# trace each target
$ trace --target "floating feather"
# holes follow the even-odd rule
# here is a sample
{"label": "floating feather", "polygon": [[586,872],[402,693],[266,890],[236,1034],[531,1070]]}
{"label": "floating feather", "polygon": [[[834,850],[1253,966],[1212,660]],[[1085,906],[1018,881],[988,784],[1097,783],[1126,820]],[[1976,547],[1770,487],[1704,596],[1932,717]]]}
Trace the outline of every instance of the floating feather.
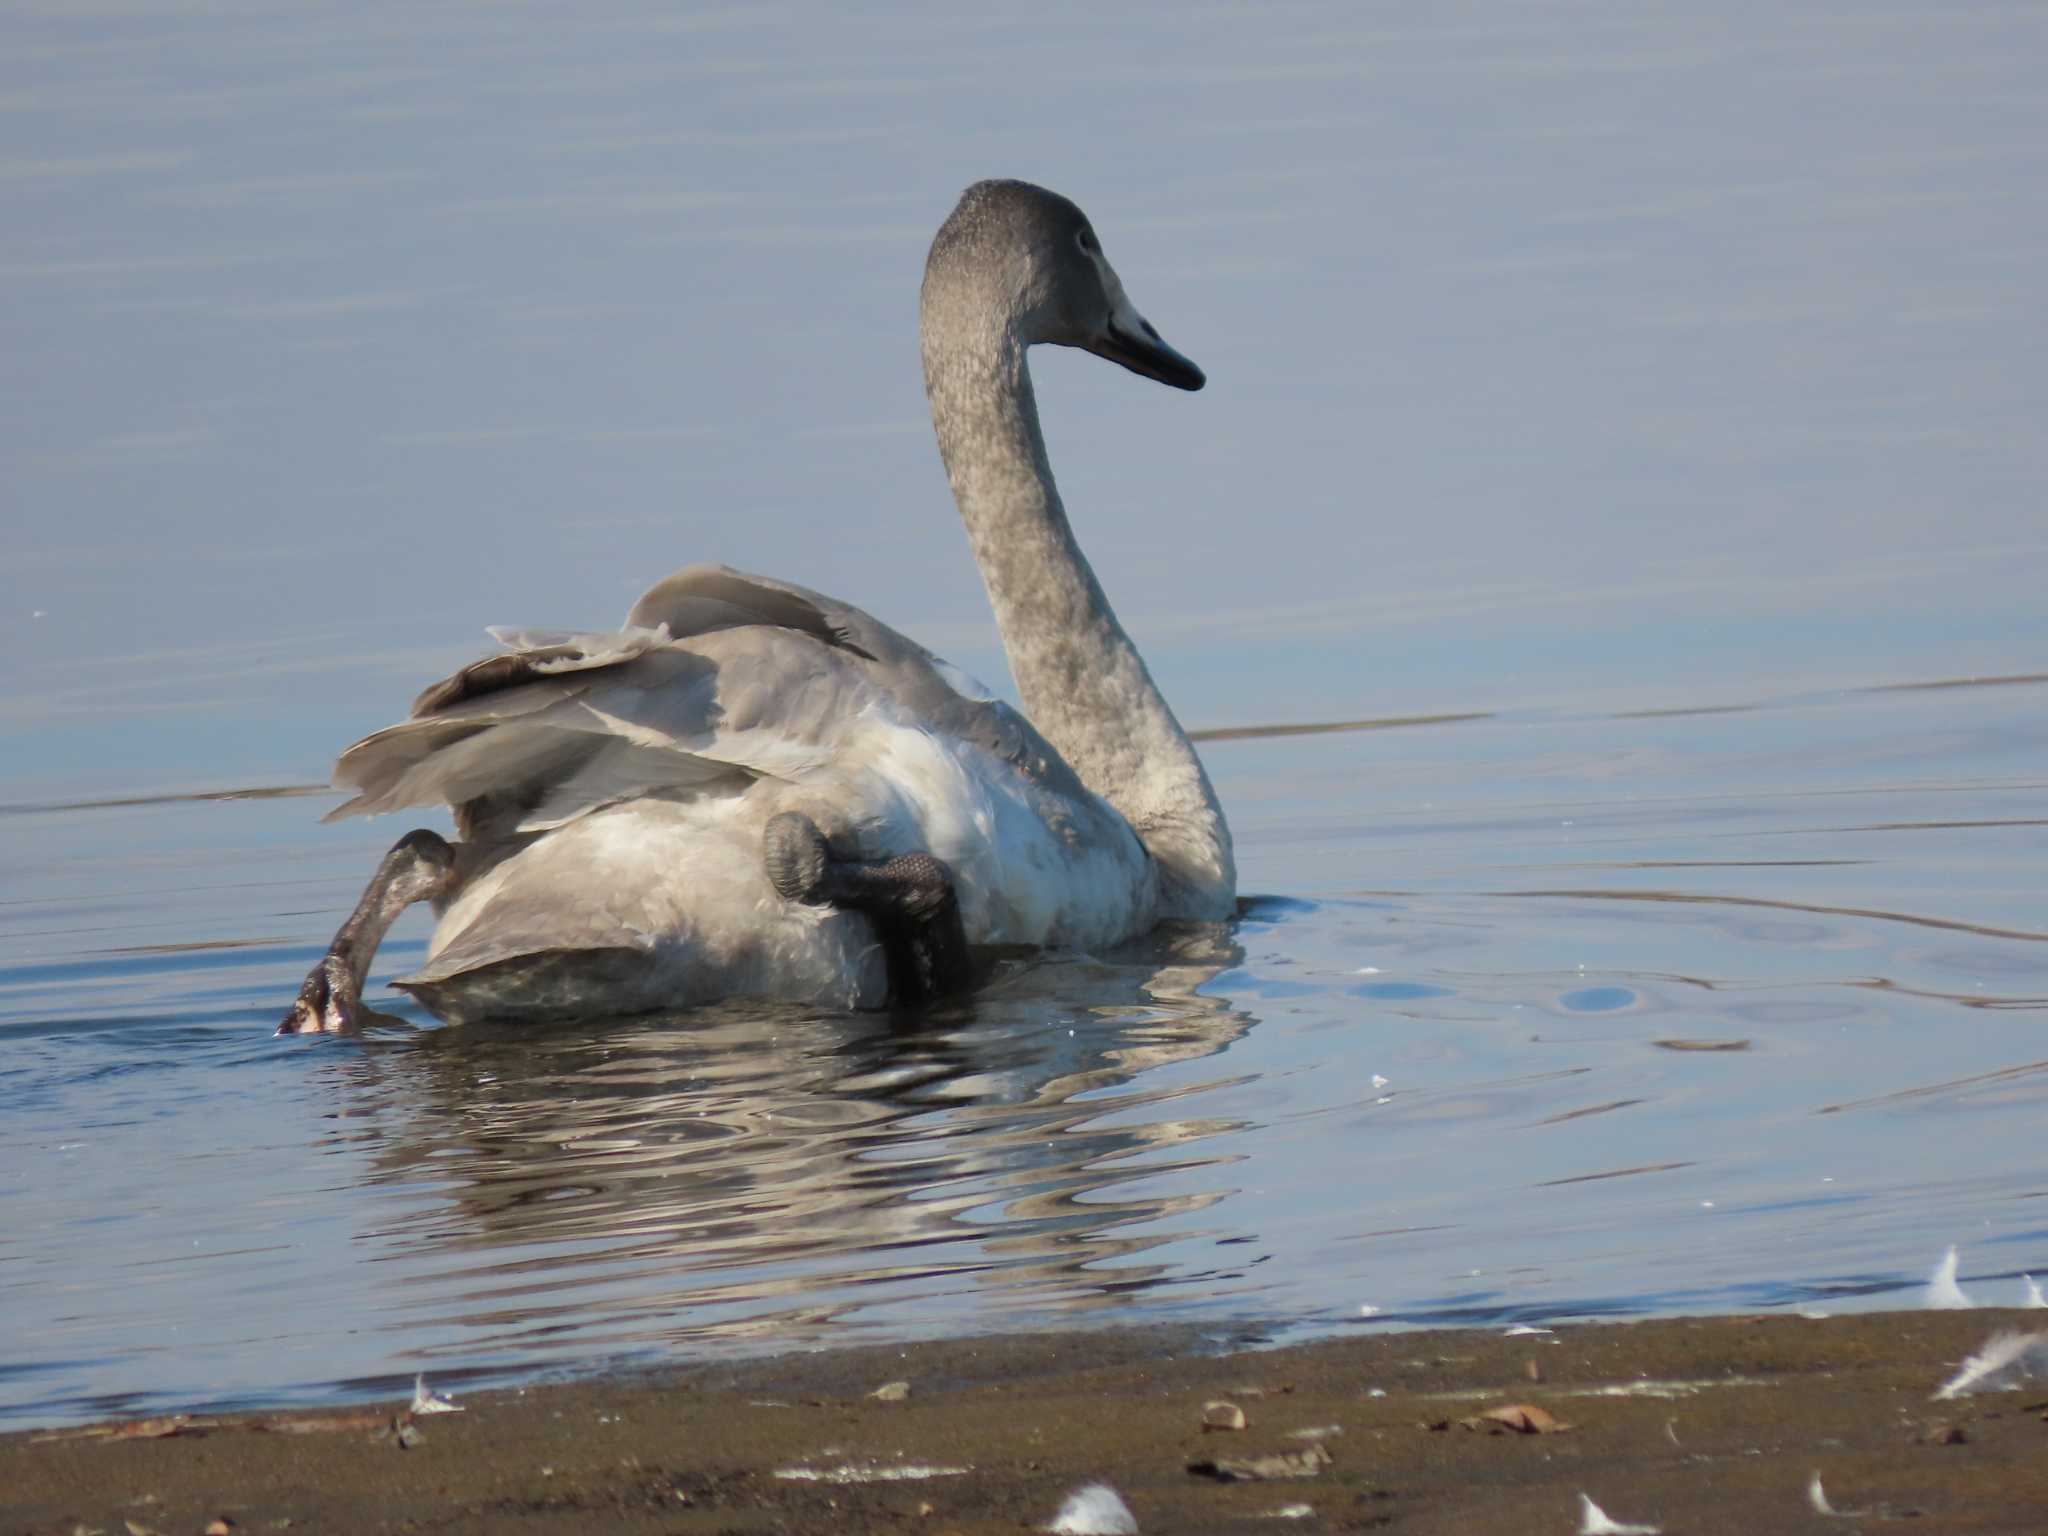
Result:
{"label": "floating feather", "polygon": [[1967,1309],[1975,1305],[1957,1284],[1958,1251],[1955,1245],[1950,1245],[1927,1284],[1923,1305],[1930,1309]]}

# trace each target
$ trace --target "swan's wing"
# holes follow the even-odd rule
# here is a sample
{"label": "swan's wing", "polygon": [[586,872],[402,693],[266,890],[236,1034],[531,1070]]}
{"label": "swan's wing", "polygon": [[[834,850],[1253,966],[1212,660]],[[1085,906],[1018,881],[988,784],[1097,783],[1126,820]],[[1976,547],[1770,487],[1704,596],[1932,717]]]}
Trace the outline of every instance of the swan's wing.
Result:
{"label": "swan's wing", "polygon": [[676,572],[644,593],[617,634],[493,631],[512,651],[470,665],[423,691],[408,720],[355,743],[336,764],[335,781],[356,791],[329,819],[446,802],[462,810],[465,824],[492,830],[541,831],[635,794],[738,792],[757,777],[799,781],[844,755],[864,713],[879,706],[891,720],[984,749],[1062,794],[1082,791],[1056,752],[1015,711],[978,691],[964,675],[860,609],[801,587],[712,565]]}
{"label": "swan's wing", "polygon": [[627,630],[664,627],[677,639],[750,625],[766,625],[794,631],[873,660],[877,649],[887,651],[911,643],[857,608],[793,584],[751,575],[714,563],[685,567],[656,583],[638,598],[626,620]]}
{"label": "swan's wing", "polygon": [[498,829],[539,831],[636,793],[736,791],[760,776],[798,780],[829,763],[844,732],[877,698],[858,662],[800,631],[753,625],[672,641],[658,630],[632,628],[618,635],[567,639],[475,663],[423,692],[410,719],[355,743],[336,764],[335,781],[357,792],[328,819],[445,802]]}
{"label": "swan's wing", "polygon": [[888,696],[898,716],[937,735],[978,746],[1059,795],[1077,796],[1087,793],[1070,767],[1026,718],[974,678],[860,608],[807,588],[712,563],[682,568],[643,593],[627,617],[628,630],[667,630],[681,638],[739,625],[774,625],[811,637],[865,662],[864,673]]}
{"label": "swan's wing", "polygon": [[857,606],[801,586],[715,564],[685,567],[655,584],[638,599],[626,621],[628,630],[665,628],[677,638],[743,625],[764,624],[792,629],[876,663],[896,693],[915,695],[933,678],[952,693],[976,702],[992,699],[995,695],[971,676]]}
{"label": "swan's wing", "polygon": [[[617,634],[517,631],[496,627],[487,632],[511,653],[483,659],[430,686],[415,699],[410,712],[413,719],[449,713],[454,706],[470,699],[509,692],[523,685],[569,674],[615,666],[668,646],[672,635],[659,627],[645,628],[630,624]],[[547,695],[535,694],[524,701],[537,708]]]}
{"label": "swan's wing", "polygon": [[938,731],[976,741],[1003,756],[1017,757],[1016,732],[1023,719],[977,679],[860,608],[809,588],[712,563],[682,568],[647,590],[636,602],[626,621],[629,630],[665,628],[679,638],[739,625],[777,625],[809,636],[871,662],[870,673],[906,713]]}
{"label": "swan's wing", "polygon": [[742,573],[721,565],[703,564],[683,568],[649,588],[638,600],[618,633],[579,633],[492,628],[489,633],[511,653],[479,660],[423,691],[412,706],[412,718],[446,714],[455,704],[566,674],[613,667],[678,642],[742,627],[765,626],[800,634],[872,662],[883,656],[935,662],[922,648],[858,608],[795,585]]}

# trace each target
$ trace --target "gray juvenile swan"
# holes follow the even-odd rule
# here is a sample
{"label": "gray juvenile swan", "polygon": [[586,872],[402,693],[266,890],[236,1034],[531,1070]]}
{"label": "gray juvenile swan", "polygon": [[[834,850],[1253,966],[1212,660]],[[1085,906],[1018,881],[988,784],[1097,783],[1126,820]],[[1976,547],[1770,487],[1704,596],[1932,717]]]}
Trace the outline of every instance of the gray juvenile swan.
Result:
{"label": "gray juvenile swan", "polygon": [[1051,475],[1025,355],[1033,343],[1077,346],[1185,391],[1206,381],[1132,306],[1084,214],[1066,198],[1018,181],[974,184],[933,239],[921,292],[925,384],[942,455],[1028,716],[986,698],[932,654],[858,609],[806,589],[717,566],[686,567],[644,593],[616,634],[494,633],[509,652],[475,664],[423,692],[408,719],[346,749],[334,777],[357,794],[329,817],[449,803],[462,842],[414,831],[394,845],[302,990],[280,1033],[352,1028],[375,947],[406,904],[428,899],[441,914],[425,965],[397,983],[445,1019],[643,1011],[742,994],[868,1007],[920,999],[967,982],[970,945],[1102,946],[1142,933],[1163,918],[1225,920],[1235,909],[1231,837],[1209,778],[1078,548]]}

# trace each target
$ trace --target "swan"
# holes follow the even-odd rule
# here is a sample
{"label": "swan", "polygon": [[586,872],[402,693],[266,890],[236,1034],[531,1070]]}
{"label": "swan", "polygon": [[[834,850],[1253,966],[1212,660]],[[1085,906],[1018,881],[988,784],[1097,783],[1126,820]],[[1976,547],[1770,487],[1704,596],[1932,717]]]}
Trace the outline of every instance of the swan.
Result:
{"label": "swan", "polygon": [[440,914],[424,965],[395,982],[444,1020],[641,1012],[748,994],[866,1009],[922,999],[968,984],[975,946],[1102,947],[1141,934],[1163,919],[1227,920],[1237,881],[1230,832],[1208,775],[1078,547],[1053,479],[1025,355],[1035,343],[1080,347],[1155,381],[1193,392],[1206,380],[1133,306],[1085,214],[1067,198],[1021,181],[991,180],[969,186],[932,241],[921,290],[920,329],[925,385],[942,460],[991,603],[1024,711],[993,699],[921,646],[857,608],[806,588],[712,564],[687,567],[653,585],[614,633],[491,632],[505,650],[425,689],[407,719],[349,746],[333,777],[354,795],[326,819],[447,803],[460,841],[416,830],[393,845],[301,990],[279,1034],[354,1029],[375,948],[406,905],[427,900]]}

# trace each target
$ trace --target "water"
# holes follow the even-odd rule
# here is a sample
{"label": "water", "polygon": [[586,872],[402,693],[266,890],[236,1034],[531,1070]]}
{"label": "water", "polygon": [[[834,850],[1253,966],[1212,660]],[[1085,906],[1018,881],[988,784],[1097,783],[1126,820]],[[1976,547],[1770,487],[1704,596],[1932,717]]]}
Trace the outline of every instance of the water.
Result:
{"label": "water", "polygon": [[[179,1405],[326,1400],[424,1370],[455,1382],[764,1348],[1164,1318],[1325,1330],[1385,1322],[1491,1322],[1740,1309],[1907,1305],[1948,1242],[1984,1301],[2017,1302],[2022,1270],[2048,1270],[2040,1117],[2048,1101],[2048,959],[2037,901],[2044,681],[1819,693],[1683,712],[1516,711],[1452,722],[1209,743],[1254,895],[1230,932],[1190,931],[1112,957],[1019,964],[973,1000],[915,1022],[748,1006],[528,1032],[401,1027],[357,1041],[272,1040],[272,1026],[382,840],[316,830],[320,798],[281,796],[8,809],[10,900],[1,910],[0,1310],[10,1322],[0,1412],[36,1422]],[[380,977],[416,960],[424,924],[409,923],[385,950]]]}
{"label": "water", "polygon": [[[0,276],[0,647],[0,1415],[17,1421],[384,1393],[421,1368],[449,1382],[940,1332],[1175,1318],[1289,1331],[1413,1323],[1906,1304],[1948,1243],[1981,1299],[2012,1302],[2047,1261],[2041,906],[2048,368],[2045,15],[2006,4],[1440,6],[1398,19],[1358,5],[807,8],[393,6],[18,4],[0,22]],[[1189,398],[1066,353],[1034,360],[1054,463],[1102,582],[1205,752],[1236,830],[1249,909],[1232,931],[1014,968],[989,992],[919,1024],[739,1008],[514,1035],[413,1025],[354,1041],[275,1041],[268,1034],[396,825],[317,827],[331,755],[475,651],[485,623],[591,628],[686,560],[761,568],[855,599],[991,681],[1004,671],[924,423],[912,308],[923,244],[965,182],[994,173],[1041,178],[1087,207],[1136,301],[1212,378]],[[408,969],[426,938],[416,913],[385,947],[379,978]],[[1408,720],[1294,735],[1243,727]]]}

